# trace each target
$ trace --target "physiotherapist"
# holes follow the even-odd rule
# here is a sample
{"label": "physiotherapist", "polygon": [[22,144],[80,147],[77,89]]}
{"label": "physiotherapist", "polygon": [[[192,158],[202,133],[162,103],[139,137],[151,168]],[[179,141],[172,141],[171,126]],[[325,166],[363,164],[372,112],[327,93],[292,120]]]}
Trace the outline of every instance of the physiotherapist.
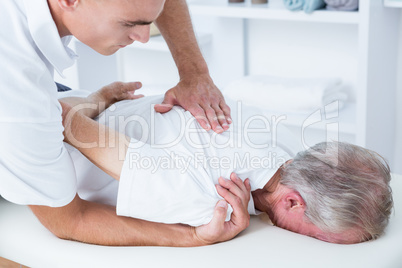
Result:
{"label": "physiotherapist", "polygon": [[[57,99],[57,87],[53,78],[54,70],[61,74],[63,70],[74,64],[76,54],[67,47],[72,35],[102,55],[110,55],[135,41],[148,42],[150,23],[155,22],[168,44],[177,65],[181,81],[166,93],[163,103],[155,106],[156,112],[167,112],[175,105],[180,105],[191,112],[198,120],[202,127],[219,133],[227,129],[231,121],[229,108],[226,104],[222,95],[213,82],[197,44],[185,0],[0,0],[0,93],[0,195],[9,201],[17,204],[28,205],[44,226],[60,238],[104,245],[137,245],[194,246],[210,244],[231,239],[248,226],[248,215],[239,211],[237,217],[229,222],[225,222],[227,203],[223,201],[217,202],[214,217],[209,224],[195,228],[184,225],[169,225],[116,216],[115,207],[84,201],[76,193],[76,176],[72,162],[63,142],[62,109]],[[140,87],[139,83],[115,83],[105,87],[105,92],[132,92]],[[232,183],[227,190],[236,198],[236,185]]]}

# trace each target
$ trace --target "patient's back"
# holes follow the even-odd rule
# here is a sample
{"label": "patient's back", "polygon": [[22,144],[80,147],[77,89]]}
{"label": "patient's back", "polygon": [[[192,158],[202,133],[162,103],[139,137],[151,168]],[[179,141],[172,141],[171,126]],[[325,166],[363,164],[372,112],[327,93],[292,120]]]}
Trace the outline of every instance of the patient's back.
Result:
{"label": "patient's back", "polygon": [[[169,223],[180,222],[197,226],[208,222],[212,217],[215,204],[221,198],[216,191],[215,186],[220,176],[228,178],[231,172],[236,172],[242,180],[249,178],[253,190],[263,187],[272,176],[280,165],[294,155],[299,149],[295,140],[286,128],[280,124],[275,126],[271,115],[264,114],[257,109],[227,100],[232,112],[233,122],[228,130],[221,134],[204,130],[189,112],[176,105],[169,113],[161,114],[154,112],[153,105],[162,102],[164,96],[151,96],[132,101],[122,101],[111,107],[98,118],[99,122],[117,130],[132,138],[120,181],[120,190],[114,181],[104,181],[105,187],[83,193],[95,201],[106,201],[117,206],[118,214],[153,221]],[[89,186],[96,167],[92,167],[80,176],[87,176],[81,180],[80,185]],[[254,207],[251,200],[249,208],[249,213],[254,213]],[[98,180],[97,187],[99,187],[99,171],[97,171],[98,177],[93,179]],[[227,220],[232,211],[229,207]],[[117,203],[113,204],[117,197]]]}

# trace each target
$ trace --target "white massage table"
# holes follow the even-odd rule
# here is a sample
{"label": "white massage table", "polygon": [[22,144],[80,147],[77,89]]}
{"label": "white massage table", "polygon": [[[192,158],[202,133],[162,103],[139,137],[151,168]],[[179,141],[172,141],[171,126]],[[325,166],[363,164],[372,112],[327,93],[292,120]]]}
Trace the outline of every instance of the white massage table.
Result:
{"label": "white massage table", "polygon": [[46,268],[65,267],[71,268],[84,267],[200,267],[322,267],[328,268],[333,267],[395,268],[402,267],[402,175],[393,175],[392,184],[395,209],[385,235],[377,240],[354,245],[341,245],[331,244],[284,230],[271,225],[259,217],[252,217],[250,227],[233,240],[215,245],[193,248],[141,247],[112,247],[98,246],[63,240],[59,239],[45,229],[31,212],[28,207],[15,205],[4,200],[0,200],[0,256],[5,258],[30,267]]}

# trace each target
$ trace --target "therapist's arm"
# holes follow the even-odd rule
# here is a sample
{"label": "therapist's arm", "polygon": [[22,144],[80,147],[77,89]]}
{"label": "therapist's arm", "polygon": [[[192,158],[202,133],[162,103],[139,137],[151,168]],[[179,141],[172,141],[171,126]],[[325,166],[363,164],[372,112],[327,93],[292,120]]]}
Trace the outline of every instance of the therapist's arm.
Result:
{"label": "therapist's arm", "polygon": [[234,210],[231,221],[225,222],[227,207],[226,201],[219,201],[215,209],[213,218],[209,224],[194,228],[190,226],[181,224],[167,224],[151,222],[127,217],[117,216],[115,207],[82,200],[77,195],[71,203],[63,207],[55,208],[43,206],[30,206],[32,211],[44,226],[59,238],[93,244],[112,246],[164,246],[187,247],[208,245],[229,240],[249,226],[249,215],[247,211],[247,205],[250,198],[250,187],[248,182],[244,183],[239,179],[234,179],[230,180],[223,183],[218,191],[232,206]]}
{"label": "therapist's arm", "polygon": [[193,29],[187,5],[185,0],[166,0],[163,11],[156,21],[156,24],[167,43],[178,68],[180,79],[179,83],[174,87],[166,92],[162,105],[155,105],[156,112],[165,112],[170,110],[173,105],[179,105],[191,112],[203,128],[208,130],[212,128],[215,132],[219,133],[229,128],[228,123],[231,123],[230,110],[229,106],[225,102],[224,97],[211,79],[207,65],[198,46]]}

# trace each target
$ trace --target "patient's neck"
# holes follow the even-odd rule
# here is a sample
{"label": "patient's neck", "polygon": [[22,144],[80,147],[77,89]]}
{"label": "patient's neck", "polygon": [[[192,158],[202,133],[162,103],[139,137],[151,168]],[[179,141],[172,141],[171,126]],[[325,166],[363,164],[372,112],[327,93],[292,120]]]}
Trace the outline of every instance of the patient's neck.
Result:
{"label": "patient's neck", "polygon": [[271,218],[273,205],[274,205],[277,198],[275,193],[278,187],[279,182],[281,178],[281,168],[279,168],[276,172],[266,184],[262,189],[258,189],[254,191],[251,192],[254,203],[255,208],[260,211],[265,212],[266,212]]}

